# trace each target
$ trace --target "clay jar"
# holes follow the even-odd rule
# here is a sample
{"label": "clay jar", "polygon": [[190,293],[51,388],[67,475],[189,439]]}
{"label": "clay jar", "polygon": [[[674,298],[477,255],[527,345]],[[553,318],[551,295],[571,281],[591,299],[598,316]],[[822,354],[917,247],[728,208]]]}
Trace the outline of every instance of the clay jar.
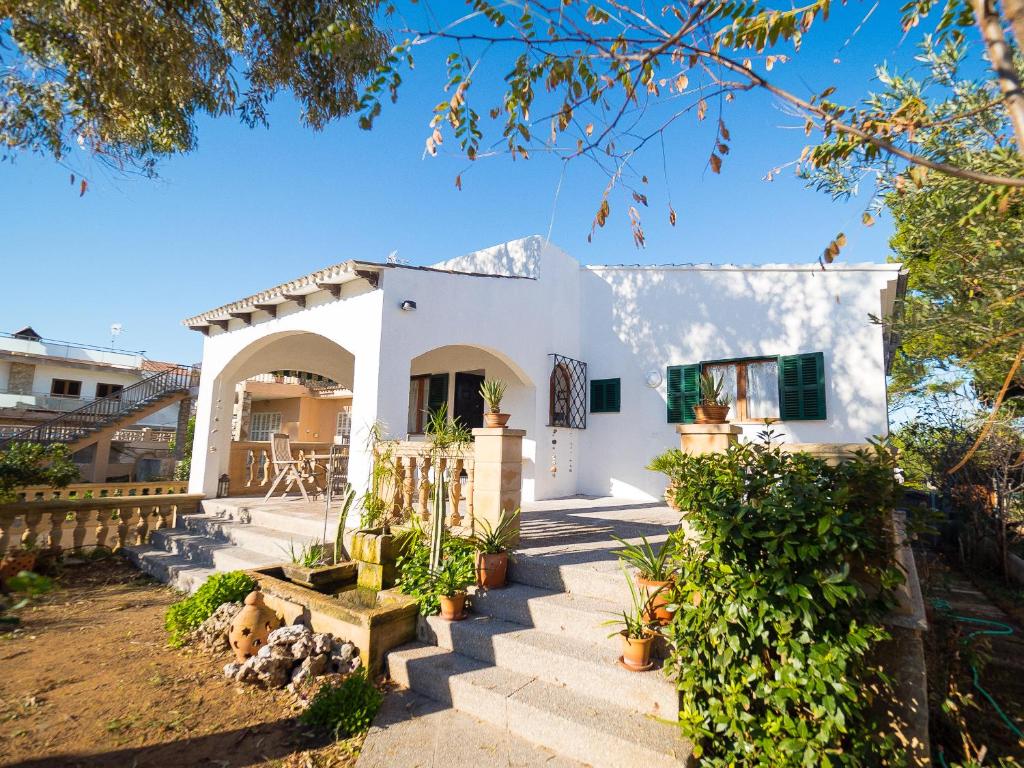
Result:
{"label": "clay jar", "polygon": [[276,613],[265,605],[262,593],[257,590],[250,593],[245,599],[245,605],[233,619],[229,634],[229,641],[239,663],[255,655],[266,642],[270,633],[281,625]]}
{"label": "clay jar", "polygon": [[477,553],[477,582],[478,586],[488,589],[503,588],[506,584],[509,554],[506,552],[498,553]]}

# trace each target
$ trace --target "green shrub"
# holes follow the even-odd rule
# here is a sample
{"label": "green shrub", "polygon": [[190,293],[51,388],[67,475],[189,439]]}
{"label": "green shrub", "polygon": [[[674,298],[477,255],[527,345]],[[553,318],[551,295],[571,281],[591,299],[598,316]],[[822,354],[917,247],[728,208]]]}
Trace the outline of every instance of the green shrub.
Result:
{"label": "green shrub", "polygon": [[340,683],[323,683],[314,696],[309,706],[299,717],[304,724],[323,729],[332,734],[335,739],[347,738],[361,733],[368,729],[380,707],[383,698],[380,692],[368,679],[364,669],[360,669]]}
{"label": "green shrub", "polygon": [[[429,543],[423,536],[417,536],[404,547],[403,553],[397,560],[398,579],[396,585],[401,593],[414,597],[418,603],[421,614],[425,616],[440,612],[440,602],[439,597],[443,588],[431,574],[429,568],[430,556]],[[447,569],[456,574],[475,570],[475,545],[469,540],[446,535],[442,543],[442,561],[447,565]]]}
{"label": "green shrub", "polygon": [[181,647],[186,642],[188,634],[197,628],[216,611],[221,604],[228,602],[241,602],[256,586],[256,582],[242,571],[212,574],[194,594],[170,606],[165,616],[165,627],[171,636],[169,641],[172,647]]}
{"label": "green shrub", "polygon": [[888,635],[878,621],[888,607],[887,596],[901,577],[891,564],[888,519],[896,491],[891,457],[882,449],[835,468],[807,454],[789,454],[766,444],[734,446],[724,453],[688,456],[672,450],[651,464],[667,474],[677,488],[677,500],[696,536],[684,539],[673,556],[678,572],[673,621],[666,629],[673,649],[665,670],[676,677],[681,696],[680,721],[684,733],[695,742],[703,766],[851,766],[899,764],[896,745],[871,710],[875,698],[886,691],[887,682],[872,660],[871,650]]}

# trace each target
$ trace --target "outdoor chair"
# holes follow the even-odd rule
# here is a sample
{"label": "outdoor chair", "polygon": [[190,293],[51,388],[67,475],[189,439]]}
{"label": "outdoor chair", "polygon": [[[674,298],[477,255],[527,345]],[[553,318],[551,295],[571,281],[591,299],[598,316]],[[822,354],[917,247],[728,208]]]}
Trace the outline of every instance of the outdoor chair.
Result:
{"label": "outdoor chair", "polygon": [[312,476],[303,476],[300,467],[306,463],[292,458],[289,435],[282,433],[272,435],[271,446],[271,459],[275,476],[272,484],[264,500],[268,500],[282,480],[288,479],[281,495],[286,495],[291,488],[293,484],[297,485],[302,494],[304,500],[308,502],[309,498],[304,484],[306,480],[313,482]]}

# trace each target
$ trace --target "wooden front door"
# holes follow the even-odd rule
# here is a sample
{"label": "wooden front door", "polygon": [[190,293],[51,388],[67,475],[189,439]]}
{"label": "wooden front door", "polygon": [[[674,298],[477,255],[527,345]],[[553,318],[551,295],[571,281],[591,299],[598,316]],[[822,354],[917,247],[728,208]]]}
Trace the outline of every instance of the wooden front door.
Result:
{"label": "wooden front door", "polygon": [[485,376],[472,373],[458,372],[455,376],[455,383],[453,411],[453,418],[460,421],[463,426],[468,429],[483,427],[484,401],[480,393],[480,388]]}

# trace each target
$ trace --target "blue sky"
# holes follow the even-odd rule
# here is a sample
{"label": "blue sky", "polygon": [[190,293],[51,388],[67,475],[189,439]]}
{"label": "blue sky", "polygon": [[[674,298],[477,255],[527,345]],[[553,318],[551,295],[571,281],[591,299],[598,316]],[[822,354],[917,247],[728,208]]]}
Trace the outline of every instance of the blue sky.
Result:
{"label": "blue sky", "polygon": [[[198,151],[160,164],[161,179],[119,178],[95,167],[86,167],[92,185],[84,198],[69,184],[68,171],[47,159],[27,156],[0,166],[0,273],[5,290],[0,312],[0,330],[11,331],[28,323],[46,337],[107,344],[111,322],[124,324],[118,346],[146,350],[151,358],[193,362],[201,356],[201,336],[181,328],[180,319],[348,257],[383,261],[393,249],[410,264],[426,264],[521,236],[551,231],[552,240],[585,263],[713,262],[718,263],[811,262],[838,231],[848,234],[845,261],[884,261],[892,226],[884,220],[867,230],[858,223],[864,202],[836,203],[784,172],[771,183],[761,180],[767,170],[795,159],[807,140],[795,121],[763,94],[740,95],[725,113],[733,144],[720,176],[706,171],[708,125],[683,124],[667,138],[666,164],[678,225],[669,227],[660,151],[647,152],[639,163],[651,178],[645,221],[647,248],[635,249],[621,199],[613,199],[610,223],[586,243],[605,177],[584,160],[569,164],[556,201],[562,165],[541,155],[524,162],[498,158],[477,162],[466,172],[466,162],[450,154],[424,158],[423,149],[432,106],[440,100],[440,47],[424,50],[396,105],[386,109],[371,133],[345,120],[318,134],[300,126],[293,102],[281,97],[271,112],[271,128],[251,130],[231,119],[201,120]],[[809,35],[800,54],[775,75],[803,95],[838,84],[841,97],[853,100],[867,91],[873,67],[885,59],[909,65],[914,49],[901,39],[894,3],[882,2],[865,27],[844,49],[843,44],[874,2],[853,2]],[[461,170],[464,190],[458,192],[452,180]]]}

